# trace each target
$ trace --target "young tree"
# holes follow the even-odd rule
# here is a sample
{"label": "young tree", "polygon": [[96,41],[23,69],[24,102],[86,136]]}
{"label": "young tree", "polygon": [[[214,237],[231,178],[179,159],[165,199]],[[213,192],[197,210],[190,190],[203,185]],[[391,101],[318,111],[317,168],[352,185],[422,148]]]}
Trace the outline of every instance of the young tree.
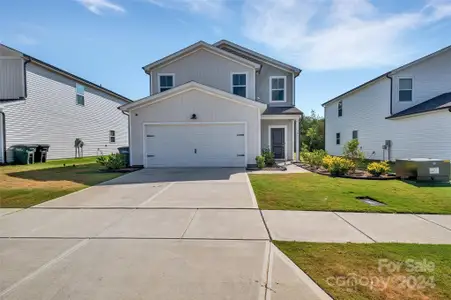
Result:
{"label": "young tree", "polygon": [[301,144],[301,148],[305,149],[306,147],[310,151],[317,150],[325,148],[324,125],[324,118],[320,116],[312,109],[310,116],[304,116],[300,124]]}

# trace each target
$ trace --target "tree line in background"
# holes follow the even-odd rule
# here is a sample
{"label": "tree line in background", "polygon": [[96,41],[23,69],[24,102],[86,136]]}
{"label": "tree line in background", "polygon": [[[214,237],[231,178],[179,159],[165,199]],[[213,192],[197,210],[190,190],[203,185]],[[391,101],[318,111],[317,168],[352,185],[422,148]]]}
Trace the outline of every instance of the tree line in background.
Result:
{"label": "tree line in background", "polygon": [[301,134],[300,142],[300,146],[303,151],[312,151],[316,150],[325,149],[325,119],[318,114],[313,110],[312,110],[309,116],[304,116],[301,121],[300,126],[300,136]]}

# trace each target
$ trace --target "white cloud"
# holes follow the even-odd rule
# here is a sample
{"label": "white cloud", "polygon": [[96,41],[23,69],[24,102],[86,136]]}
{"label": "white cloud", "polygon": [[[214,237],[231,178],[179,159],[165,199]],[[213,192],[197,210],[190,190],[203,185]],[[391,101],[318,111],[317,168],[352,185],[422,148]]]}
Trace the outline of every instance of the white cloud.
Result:
{"label": "white cloud", "polygon": [[222,17],[228,12],[226,5],[226,0],[146,0],[149,2],[160,7],[179,10],[184,11],[188,11],[191,13],[202,14],[213,18]]}
{"label": "white cloud", "polygon": [[96,14],[100,15],[105,11],[109,11],[107,10],[124,13],[125,9],[121,6],[117,4],[115,4],[108,0],[75,0],[79,2],[84,6],[90,11]]}
{"label": "white cloud", "polygon": [[16,42],[23,45],[34,45],[38,44],[38,41],[34,38],[24,34],[17,34],[15,37]]}
{"label": "white cloud", "polygon": [[397,62],[401,55],[406,55],[405,38],[407,34],[438,21],[451,16],[451,2],[447,0],[431,0],[422,10],[393,14],[384,14],[368,0],[305,0],[301,1],[293,0],[246,0],[242,10],[243,20],[243,33],[252,40],[263,44],[273,49],[282,56],[289,57],[303,68],[320,70],[333,69],[358,68],[391,65]]}

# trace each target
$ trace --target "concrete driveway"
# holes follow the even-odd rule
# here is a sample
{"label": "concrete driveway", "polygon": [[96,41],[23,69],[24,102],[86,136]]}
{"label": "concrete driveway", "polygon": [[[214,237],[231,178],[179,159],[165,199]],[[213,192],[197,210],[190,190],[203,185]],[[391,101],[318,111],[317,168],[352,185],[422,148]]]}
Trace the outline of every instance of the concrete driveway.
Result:
{"label": "concrete driveway", "polygon": [[0,299],[128,299],[328,299],[327,295],[275,248],[270,243],[268,233],[256,204],[247,175],[242,169],[166,169],[156,170],[146,169],[120,177],[100,185],[25,210],[0,213]]}

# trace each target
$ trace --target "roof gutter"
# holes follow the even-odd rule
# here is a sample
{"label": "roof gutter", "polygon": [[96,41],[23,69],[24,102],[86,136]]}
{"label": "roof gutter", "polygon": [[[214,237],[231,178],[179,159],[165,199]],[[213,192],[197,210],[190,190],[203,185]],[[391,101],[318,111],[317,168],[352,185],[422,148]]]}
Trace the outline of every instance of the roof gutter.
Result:
{"label": "roof gutter", "polygon": [[390,78],[390,116],[392,115],[393,107],[393,79],[390,75],[390,73],[387,73],[386,76],[389,80]]}

